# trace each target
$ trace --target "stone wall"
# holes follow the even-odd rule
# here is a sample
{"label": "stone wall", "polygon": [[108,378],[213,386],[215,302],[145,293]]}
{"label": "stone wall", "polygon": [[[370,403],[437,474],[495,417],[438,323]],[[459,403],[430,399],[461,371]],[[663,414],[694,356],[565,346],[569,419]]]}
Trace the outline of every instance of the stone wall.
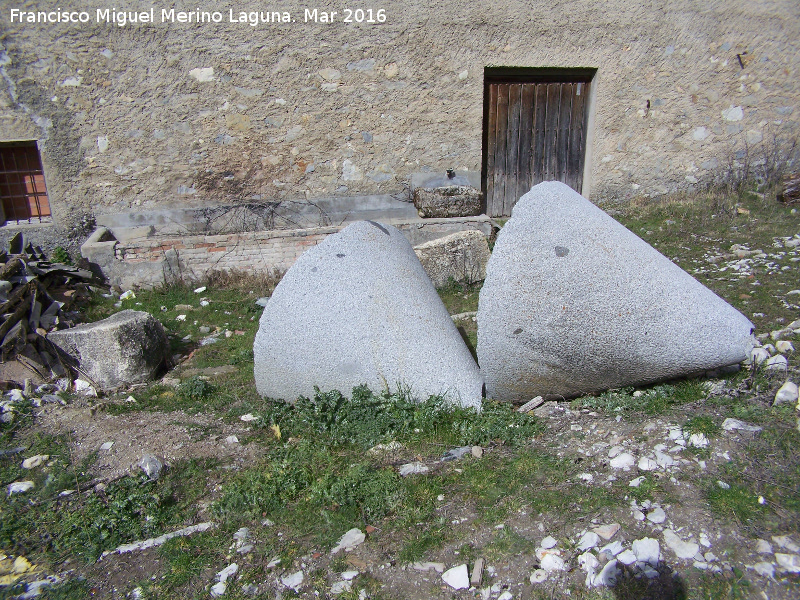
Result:
{"label": "stone wall", "polygon": [[[305,229],[246,232],[211,235],[152,236],[148,237],[119,235],[120,240],[107,228],[99,228],[81,248],[82,255],[101,271],[108,281],[125,289],[157,286],[171,280],[199,281],[210,271],[268,272],[272,270],[284,271],[291,267],[303,252],[344,227],[340,225]],[[423,222],[393,223],[402,232],[413,246],[459,231],[476,230],[488,237],[492,234],[491,221],[485,217],[457,219],[434,219]]]}
{"label": "stone wall", "polygon": [[[55,222],[67,222],[75,212],[99,215],[131,211],[279,200],[308,201],[365,195],[404,195],[414,174],[454,169],[479,174],[482,163],[483,69],[488,66],[549,67],[596,67],[585,192],[594,201],[653,195],[700,186],[724,176],[739,165],[780,157],[798,135],[800,83],[800,6],[795,0],[659,1],[643,2],[578,0],[564,3],[500,0],[491,4],[453,0],[386,4],[385,23],[343,24],[341,9],[332,23],[307,22],[301,5],[283,1],[277,9],[292,12],[292,23],[229,23],[228,9],[265,11],[264,4],[245,0],[232,5],[199,1],[200,10],[220,10],[223,23],[161,23],[161,5],[153,4],[156,24],[96,23],[96,0],[74,3],[92,17],[90,23],[12,23],[7,2],[0,13],[0,140],[39,139]],[[18,2],[20,9],[56,10],[63,2]],[[151,4],[138,2],[127,7],[145,11]]]}

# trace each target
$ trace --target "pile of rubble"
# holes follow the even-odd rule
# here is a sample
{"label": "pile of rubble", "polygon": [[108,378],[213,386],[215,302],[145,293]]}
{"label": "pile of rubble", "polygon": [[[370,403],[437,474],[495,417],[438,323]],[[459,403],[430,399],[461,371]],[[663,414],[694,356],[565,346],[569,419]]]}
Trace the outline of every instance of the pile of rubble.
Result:
{"label": "pile of rubble", "polygon": [[[73,327],[79,320],[79,312],[75,310],[76,306],[90,296],[90,287],[105,287],[97,276],[87,269],[48,261],[41,248],[26,244],[22,234],[18,233],[9,243],[9,251],[0,253],[0,343],[0,354],[3,364],[16,360],[44,381],[49,382],[61,377],[77,374],[67,357],[45,338],[53,330]],[[16,386],[3,381],[0,385],[7,388]]]}

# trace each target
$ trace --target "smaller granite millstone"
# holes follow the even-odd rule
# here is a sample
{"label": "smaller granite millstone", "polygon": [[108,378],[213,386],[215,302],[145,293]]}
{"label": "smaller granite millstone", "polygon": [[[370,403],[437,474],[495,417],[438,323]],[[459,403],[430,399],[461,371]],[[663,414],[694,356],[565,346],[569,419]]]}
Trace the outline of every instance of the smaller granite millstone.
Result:
{"label": "smaller granite millstone", "polygon": [[496,400],[521,401],[539,395],[559,395],[566,398],[601,390],[660,381],[742,362],[754,343],[752,322],[633,233],[563,183],[547,182],[537,185],[520,199],[497,239],[479,298],[477,352],[488,396]]}
{"label": "smaller granite millstone", "polygon": [[365,384],[373,391],[408,389],[416,399],[439,394],[462,406],[479,408],[482,396],[482,380],[477,366],[408,241],[396,228],[369,220],[352,224],[306,251],[286,273],[264,309],[254,344],[254,368],[257,390],[261,395],[293,401],[302,396],[313,398],[315,385],[323,391],[337,390],[348,395],[354,387]]}
{"label": "smaller granite millstone", "polygon": [[46,338],[75,360],[83,371],[101,388],[109,389],[125,385],[141,383],[151,380],[168,360],[168,341],[164,328],[151,314],[141,311],[123,310],[103,320],[49,333]]}

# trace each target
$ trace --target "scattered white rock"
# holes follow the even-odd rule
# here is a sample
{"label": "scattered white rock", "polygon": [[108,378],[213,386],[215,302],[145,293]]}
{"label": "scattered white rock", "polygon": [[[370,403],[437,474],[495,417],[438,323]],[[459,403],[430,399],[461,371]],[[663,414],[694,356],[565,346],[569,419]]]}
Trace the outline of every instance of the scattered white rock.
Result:
{"label": "scattered white rock", "polygon": [[617,560],[622,563],[626,565],[631,565],[637,561],[637,556],[631,549],[627,549],[617,555]]}
{"label": "scattered white rock", "polygon": [[675,553],[678,558],[689,559],[693,558],[699,552],[699,545],[692,542],[684,542],[671,528],[663,531],[664,540],[668,547]]}
{"label": "scattered white rock", "polygon": [[599,562],[597,558],[590,552],[586,552],[577,557],[578,563],[581,568],[587,571],[592,570],[599,566]]}
{"label": "scattered white rock", "polygon": [[472,571],[470,575],[470,587],[478,587],[482,584],[483,578],[483,573],[485,562],[484,558],[478,558],[474,563]]}
{"label": "scattered white rock", "polygon": [[769,562],[760,562],[753,565],[747,565],[747,567],[754,570],[758,575],[772,579],[774,578],[774,565]]}
{"label": "scattered white rock", "polygon": [[352,585],[350,581],[339,581],[333,584],[330,591],[332,595],[338,595],[344,593],[348,593],[352,591]]}
{"label": "scattered white rock", "polygon": [[784,353],[794,352],[795,350],[791,341],[781,340],[776,342],[775,346],[778,352]]}
{"label": "scattered white rock", "polygon": [[624,452],[624,448],[621,446],[612,446],[608,451],[608,457],[611,459],[615,458],[623,452]]}
{"label": "scattered white rock", "polygon": [[779,389],[775,395],[774,404],[776,405],[784,403],[794,403],[798,401],[798,385],[790,381],[786,381]]}
{"label": "scattered white rock", "polygon": [[616,556],[622,552],[623,550],[622,542],[618,540],[606,545],[602,547],[599,552],[604,553],[610,556]]}
{"label": "scattered white rock", "polygon": [[114,442],[112,441],[111,441],[103,443],[100,447],[99,450],[103,451],[107,451],[111,449],[112,446],[113,448]]}
{"label": "scattered white rock", "polygon": [[717,484],[721,489],[726,489],[724,490],[730,489],[730,485],[718,479]]}
{"label": "scattered white rock", "polygon": [[783,535],[785,536],[772,536],[772,540],[781,548],[793,553],[800,551],[800,546],[793,541],[789,536]]}
{"label": "scattered white rock", "polygon": [[702,532],[699,536],[699,540],[701,545],[707,548],[710,548],[712,544],[708,536],[705,532]]}
{"label": "scattered white rock", "polygon": [[399,470],[399,474],[404,477],[415,474],[421,474],[429,472],[429,467],[424,464],[420,462],[412,462],[400,466]]}
{"label": "scattered white rock", "polygon": [[760,554],[770,554],[773,552],[771,544],[767,541],[759,538],[756,542],[756,552]]}
{"label": "scattered white rock", "polygon": [[610,560],[603,568],[593,579],[591,583],[593,587],[615,587],[619,574],[619,570],[617,564],[617,560]]}
{"label": "scattered white rock", "polygon": [[240,420],[244,421],[245,422],[249,422],[253,421],[257,419],[253,414],[249,413],[244,415],[240,416]]}
{"label": "scattered white rock", "polygon": [[637,487],[637,489],[646,478],[645,476],[639,476],[629,482],[629,487]]}
{"label": "scattered white rock", "polygon": [[555,571],[562,571],[566,569],[565,561],[559,556],[552,553],[548,553],[541,559],[540,564],[541,568],[549,573]]}
{"label": "scattered white rock", "polygon": [[34,481],[19,481],[11,483],[7,487],[7,493],[10,497],[10,495],[20,493],[24,493],[29,491],[34,488]]}
{"label": "scattered white rock", "polygon": [[462,564],[445,571],[442,575],[442,580],[448,585],[454,589],[458,590],[461,589],[468,589],[470,586],[467,564]]}
{"label": "scattered white rock", "polygon": [[637,465],[639,470],[646,471],[650,471],[657,470],[658,466],[657,462],[652,459],[648,457],[641,457]]}
{"label": "scattered white rock", "polygon": [[511,600],[513,599],[513,595],[509,591],[505,591],[499,596],[498,596],[497,600]]}
{"label": "scattered white rock", "polygon": [[530,584],[537,584],[542,583],[547,580],[548,574],[545,570],[541,569],[536,569],[538,570],[533,571],[530,577]]}
{"label": "scattered white rock", "polygon": [[730,418],[726,418],[723,422],[722,429],[726,431],[737,431],[735,430],[750,432],[758,432],[762,430],[760,426],[751,425],[737,419]]}
{"label": "scattered white rock", "polygon": [[445,564],[438,562],[416,562],[411,564],[412,568],[418,571],[426,571],[433,570],[439,573],[443,573],[445,569]]}
{"label": "scattered white rock", "polygon": [[49,459],[49,455],[36,455],[25,459],[22,463],[22,468],[27,469],[32,469],[38,467],[42,464]]}
{"label": "scattered white rock", "polygon": [[657,449],[655,453],[656,457],[656,461],[659,467],[666,468],[664,469],[674,466],[676,462],[674,458],[668,454]]}
{"label": "scattered white rock", "polygon": [[615,469],[622,469],[627,470],[631,468],[636,462],[634,456],[629,453],[625,452],[620,454],[619,454],[610,460],[610,466]]}
{"label": "scattered white rock", "polygon": [[161,460],[152,454],[144,454],[138,465],[151,480],[157,480],[165,466]]}
{"label": "scattered white rock", "polygon": [[593,531],[598,534],[601,538],[605,540],[610,540],[619,530],[621,526],[617,523],[613,523],[593,528]]}
{"label": "scattered white rock", "polygon": [[546,536],[542,541],[539,546],[544,549],[551,549],[557,545],[557,540],[551,536]]}
{"label": "scattered white rock", "polygon": [[104,552],[102,556],[104,557],[110,554],[123,554],[155,547],[162,545],[167,541],[176,537],[182,537],[205,531],[215,526],[214,522],[204,522],[156,537],[145,540],[122,545],[113,550]]}
{"label": "scattered white rock", "polygon": [[766,370],[776,370],[785,371],[788,367],[788,362],[787,358],[783,355],[777,355],[770,358],[766,361]]}
{"label": "scattered white rock", "polygon": [[696,433],[691,435],[688,441],[689,445],[698,448],[704,448],[708,447],[709,443],[708,438],[702,433]]}
{"label": "scattered white rock", "polygon": [[748,356],[747,364],[751,364],[755,363],[757,365],[761,364],[766,361],[770,358],[770,354],[765,348],[761,347],[755,347],[749,351]]}
{"label": "scattered white rock", "polygon": [[281,581],[285,587],[292,589],[297,592],[301,587],[304,580],[304,575],[303,571],[299,571],[286,576],[281,577]]}
{"label": "scattered white rock", "polygon": [[651,521],[652,523],[657,524],[663,523],[666,519],[666,515],[664,510],[660,507],[655,508],[647,513],[647,520]]}
{"label": "scattered white rock", "polygon": [[779,567],[784,571],[790,573],[800,573],[800,555],[795,554],[775,553],[775,559]]}
{"label": "scattered white rock", "polygon": [[577,546],[578,550],[585,551],[597,547],[600,541],[600,536],[596,533],[591,531],[584,534],[579,541]]}
{"label": "scattered white rock", "polygon": [[224,582],[218,582],[211,586],[210,593],[211,597],[214,598],[222,597],[226,592],[227,588],[227,584]]}
{"label": "scattered white rock", "polygon": [[341,550],[350,551],[365,541],[365,535],[359,528],[353,528],[344,534],[336,546],[331,550],[331,554],[336,554]]}
{"label": "scattered white rock", "polygon": [[588,483],[593,481],[594,477],[592,474],[588,473],[582,473],[578,476],[580,480],[581,480]]}
{"label": "scattered white rock", "polygon": [[[659,562],[660,548],[658,540],[651,538],[644,538],[636,540],[632,543],[632,552],[638,562],[645,563],[657,568]],[[623,561],[622,554],[616,557],[625,564],[630,564]]]}

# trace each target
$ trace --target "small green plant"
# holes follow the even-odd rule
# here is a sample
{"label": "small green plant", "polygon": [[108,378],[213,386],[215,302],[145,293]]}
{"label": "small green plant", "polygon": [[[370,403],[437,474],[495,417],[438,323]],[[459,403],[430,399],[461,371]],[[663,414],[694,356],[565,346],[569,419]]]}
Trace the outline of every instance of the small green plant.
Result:
{"label": "small green plant", "polygon": [[185,399],[195,401],[209,397],[214,391],[214,386],[207,381],[197,376],[193,376],[185,381],[178,385],[177,390],[178,394]]}
{"label": "small green plant", "polygon": [[73,265],[69,252],[65,249],[60,246],[54,249],[51,256],[52,262],[56,263],[60,263],[69,265]]}
{"label": "small green plant", "polygon": [[720,432],[720,427],[711,416],[700,415],[691,418],[686,422],[683,428],[686,431],[691,434],[703,434],[710,438],[714,437]]}
{"label": "small green plant", "polygon": [[635,392],[633,387],[628,387],[617,390],[609,390],[597,396],[584,396],[573,401],[573,406],[605,411],[609,413],[640,411],[650,415],[663,414],[672,407],[700,400],[706,395],[701,381],[693,380],[687,380],[672,384],[663,384]]}
{"label": "small green plant", "polygon": [[244,365],[248,364],[253,363],[254,359],[254,353],[252,348],[245,348],[236,353],[231,359],[231,363],[235,365]]}

